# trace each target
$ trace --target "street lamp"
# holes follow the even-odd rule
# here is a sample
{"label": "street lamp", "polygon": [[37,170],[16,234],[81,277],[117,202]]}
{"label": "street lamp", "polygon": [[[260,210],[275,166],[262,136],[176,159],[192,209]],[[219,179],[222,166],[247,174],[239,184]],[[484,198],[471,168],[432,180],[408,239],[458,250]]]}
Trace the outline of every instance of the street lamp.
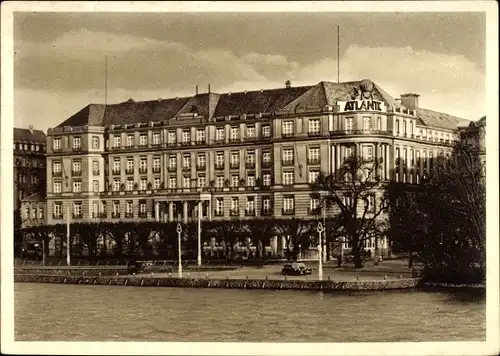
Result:
{"label": "street lamp", "polygon": [[317,229],[319,236],[318,247],[319,259],[318,274],[318,278],[321,282],[323,278],[322,262],[322,233],[324,230],[323,224],[320,222],[318,222]]}
{"label": "street lamp", "polygon": [[182,278],[182,256],[181,239],[182,227],[180,223],[177,224],[178,242],[178,277],[181,278]]}
{"label": "street lamp", "polygon": [[202,203],[200,199],[197,203],[198,206],[197,210],[197,224],[198,242],[197,240],[198,246],[198,250],[197,263],[198,267],[201,267],[202,262],[201,251],[201,221],[202,207]]}

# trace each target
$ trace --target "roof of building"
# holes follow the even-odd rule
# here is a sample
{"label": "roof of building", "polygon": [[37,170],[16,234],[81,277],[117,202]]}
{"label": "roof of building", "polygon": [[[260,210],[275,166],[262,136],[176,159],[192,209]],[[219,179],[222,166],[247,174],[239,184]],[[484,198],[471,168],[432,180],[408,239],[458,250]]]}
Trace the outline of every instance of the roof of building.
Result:
{"label": "roof of building", "polygon": [[44,200],[44,198],[38,193],[34,193],[30,195],[21,200],[21,202],[43,202]]}
{"label": "roof of building", "polygon": [[[191,97],[175,98],[136,102],[131,99],[126,102],[104,106],[99,104],[91,104],[57,126],[110,125],[132,124],[168,120],[187,113],[195,113],[202,117],[207,118],[246,114],[269,113],[285,110],[323,108],[327,105],[334,106],[337,101],[352,100],[354,94],[360,86],[367,85],[371,87],[374,99],[385,102],[388,108],[401,108],[401,103],[386,92],[376,84],[366,80],[337,83],[323,81],[313,86],[303,86],[240,92],[219,94],[215,93],[198,94]],[[470,121],[450,115],[426,109],[419,108],[417,112],[418,124],[449,129],[455,129],[460,125],[467,125]]]}
{"label": "roof of building", "polygon": [[45,133],[41,130],[30,129],[20,128],[14,128],[14,142],[20,141],[29,142],[35,142],[43,144],[47,143],[46,142],[46,137]]}

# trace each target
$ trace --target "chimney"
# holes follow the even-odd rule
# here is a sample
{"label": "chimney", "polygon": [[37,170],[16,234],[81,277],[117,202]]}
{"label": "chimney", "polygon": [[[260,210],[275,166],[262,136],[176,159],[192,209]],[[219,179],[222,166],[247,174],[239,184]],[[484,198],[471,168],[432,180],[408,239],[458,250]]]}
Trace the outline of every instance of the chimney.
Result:
{"label": "chimney", "polygon": [[198,95],[198,85],[196,85],[196,95]]}
{"label": "chimney", "polygon": [[210,84],[208,84],[208,93],[212,92],[211,91]]}
{"label": "chimney", "polygon": [[291,88],[291,84],[290,80],[287,80],[285,84],[286,88]]}
{"label": "chimney", "polygon": [[419,108],[419,94],[409,93],[405,94],[401,94],[401,104],[406,108],[411,110],[415,110]]}

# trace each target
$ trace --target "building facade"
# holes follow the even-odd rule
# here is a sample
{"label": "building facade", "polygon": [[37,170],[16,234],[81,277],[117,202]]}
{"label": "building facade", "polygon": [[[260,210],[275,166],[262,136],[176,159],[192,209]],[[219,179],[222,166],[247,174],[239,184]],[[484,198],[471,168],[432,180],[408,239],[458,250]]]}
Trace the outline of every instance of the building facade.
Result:
{"label": "building facade", "polygon": [[18,128],[14,128],[14,145],[13,149],[14,163],[13,175],[14,179],[14,206],[15,228],[20,227],[21,223],[21,201],[25,198],[35,193],[45,200],[46,184],[46,162],[45,158],[47,137],[44,132],[40,130],[35,130],[31,127],[28,129]]}
{"label": "building facade", "polygon": [[396,100],[370,80],[342,83],[321,82],[313,86],[293,87],[288,81],[285,88],[222,94],[207,92],[190,97],[141,102],[130,101],[113,105],[91,104],[48,132],[47,145],[47,224],[63,223],[68,213],[73,221],[131,220],[189,221],[196,218],[199,210],[203,219],[252,219],[258,217],[321,217],[319,201],[310,197],[309,183],[314,181],[320,172],[333,173],[338,169],[345,158],[353,154],[360,155],[367,159],[381,160],[380,177],[386,182],[393,180],[417,184],[423,175],[432,168],[433,158],[449,153],[458,137],[458,126],[469,122],[446,114],[420,108],[417,94],[405,94]]}

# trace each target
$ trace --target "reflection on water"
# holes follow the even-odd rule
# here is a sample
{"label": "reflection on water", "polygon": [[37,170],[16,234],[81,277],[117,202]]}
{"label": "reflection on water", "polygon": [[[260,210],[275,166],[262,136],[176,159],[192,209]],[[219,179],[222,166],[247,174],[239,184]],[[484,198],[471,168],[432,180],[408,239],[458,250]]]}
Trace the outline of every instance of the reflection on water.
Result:
{"label": "reflection on water", "polygon": [[328,293],[320,292],[196,289],[40,284],[15,284],[15,340],[73,341],[182,341],[313,342],[383,342],[406,341],[485,341],[485,294],[439,291],[354,293]]}

